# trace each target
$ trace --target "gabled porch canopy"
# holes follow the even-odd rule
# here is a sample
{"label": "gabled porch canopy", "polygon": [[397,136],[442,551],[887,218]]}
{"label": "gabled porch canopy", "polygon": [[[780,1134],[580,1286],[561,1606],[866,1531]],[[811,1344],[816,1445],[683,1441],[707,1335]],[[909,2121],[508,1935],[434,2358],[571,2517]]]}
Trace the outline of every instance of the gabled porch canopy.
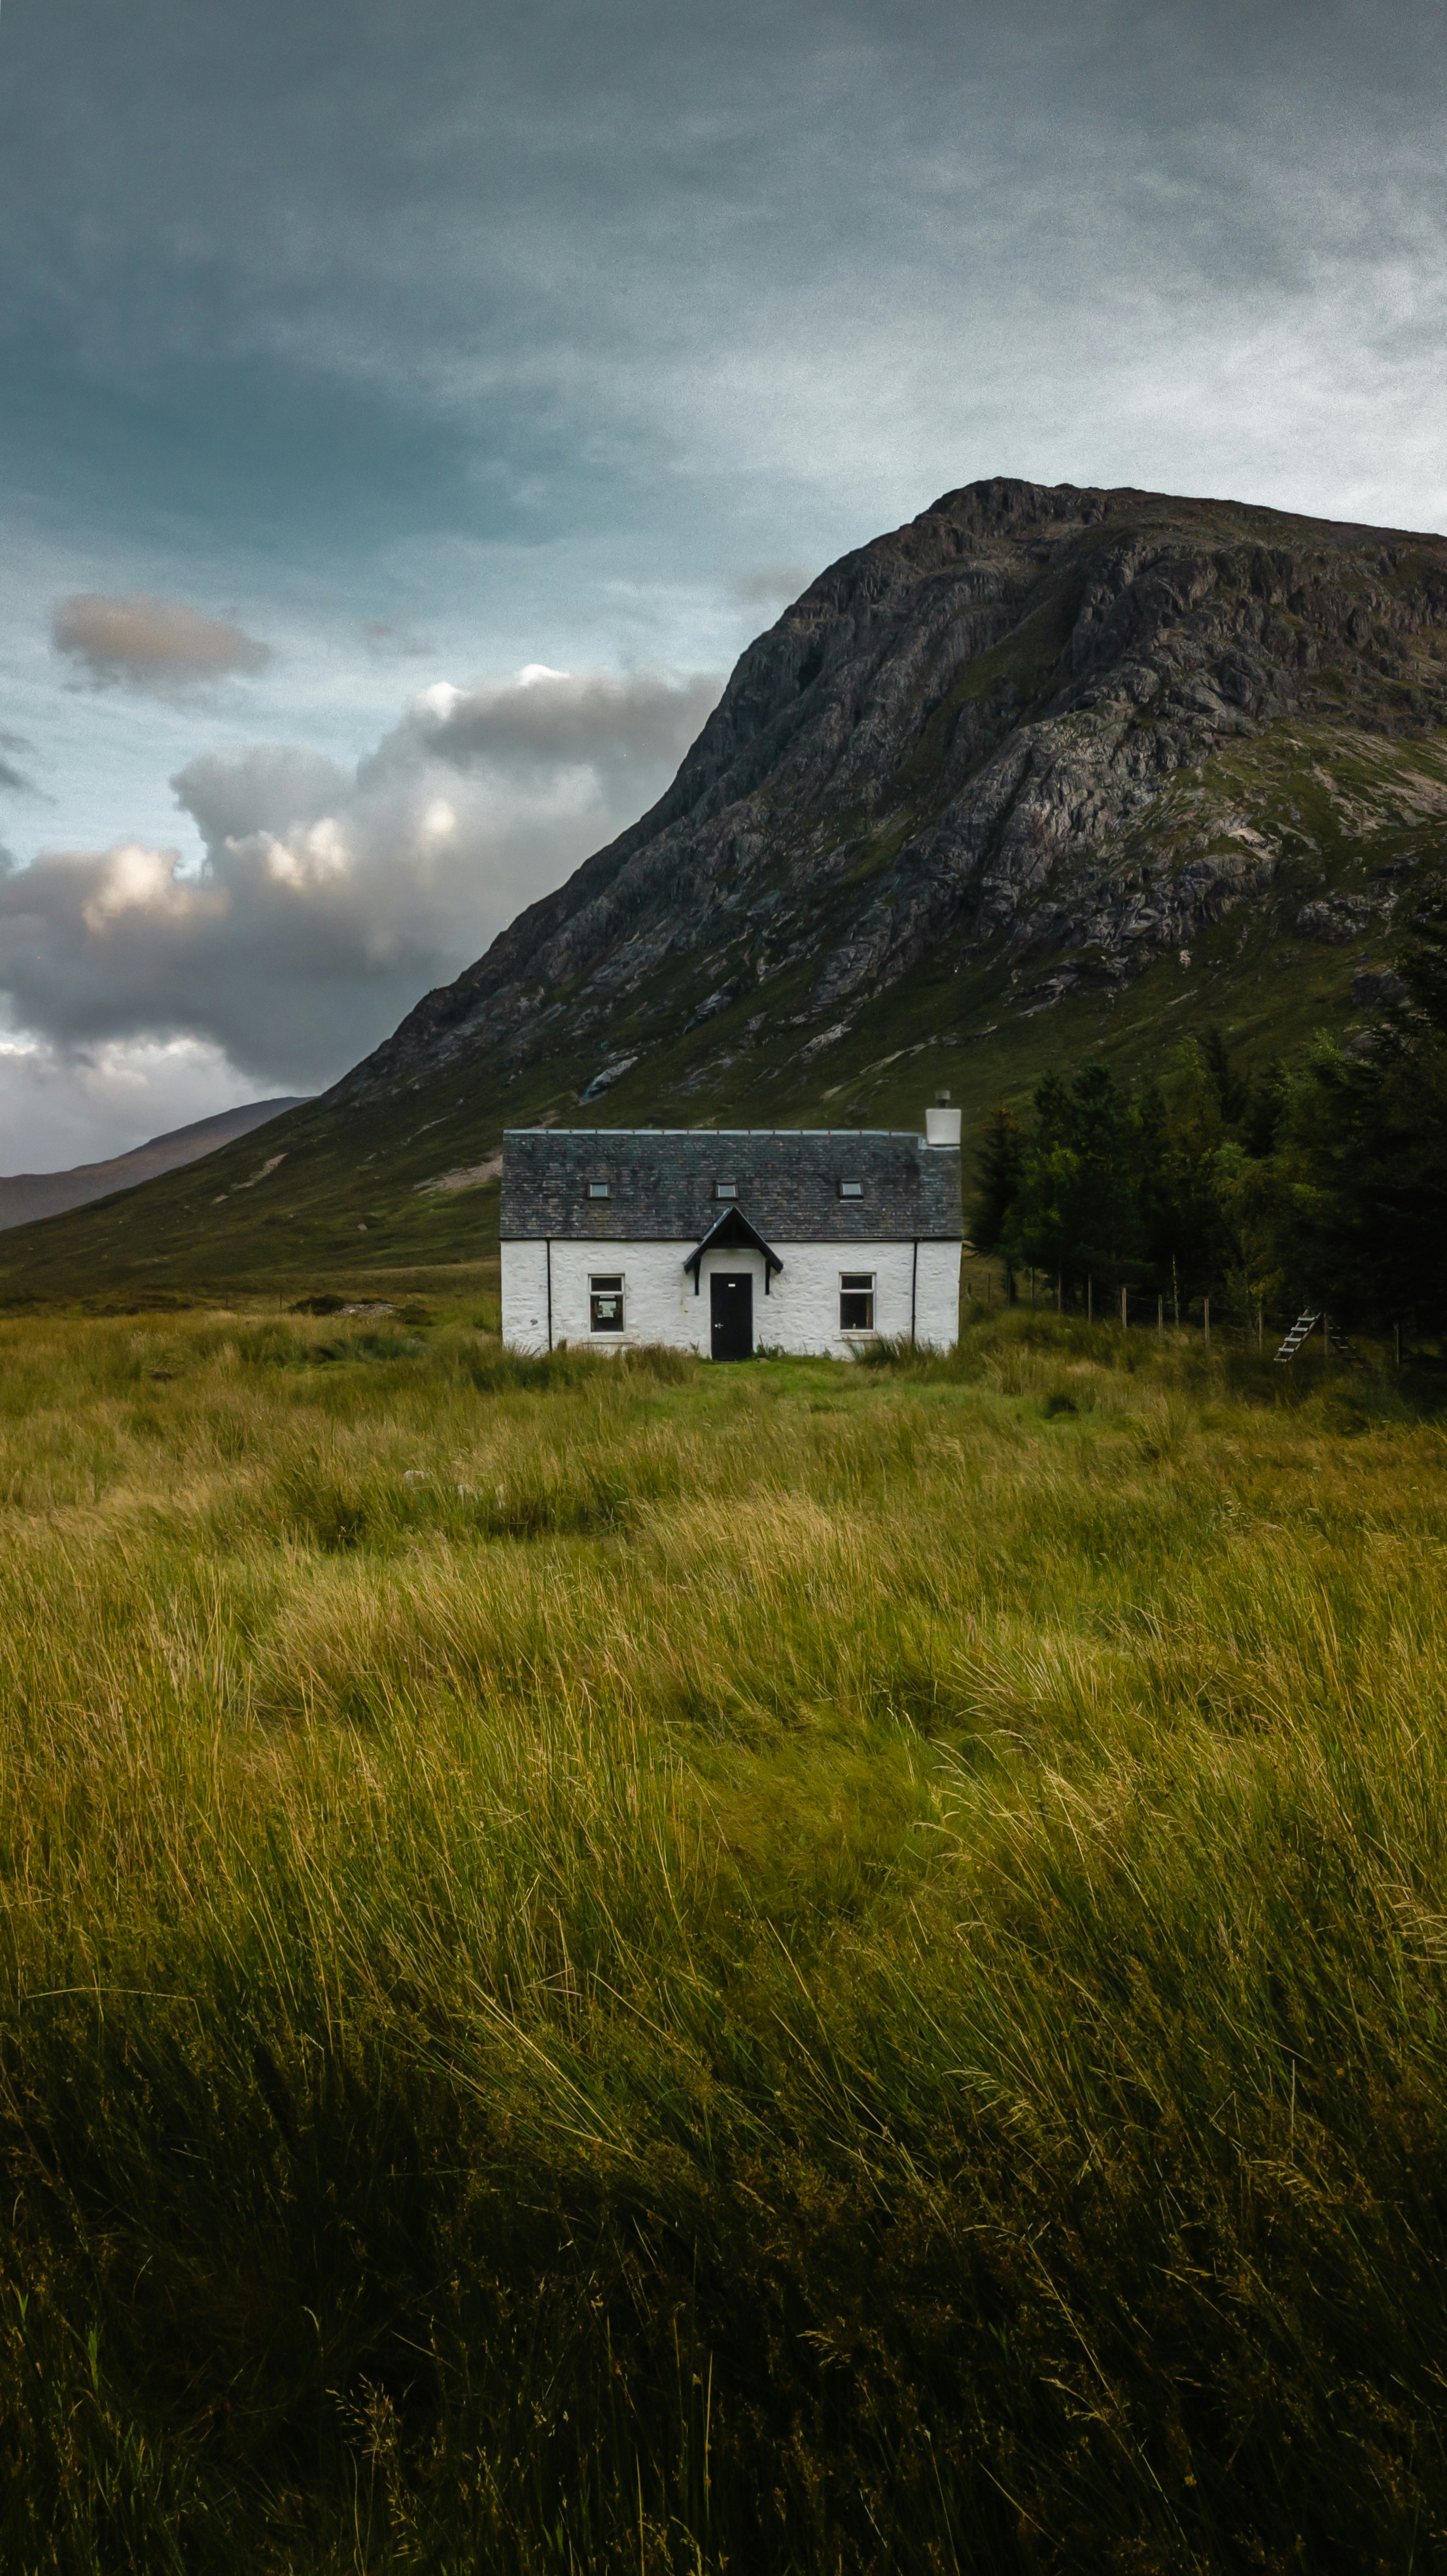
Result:
{"label": "gabled porch canopy", "polygon": [[750,1249],[762,1254],[765,1266],[765,1294],[769,1294],[771,1275],[784,1267],[782,1260],[743,1213],[736,1204],[725,1209],[685,1261],[685,1270],[693,1274],[695,1295],[700,1294],[702,1258],[706,1252],[735,1249]]}

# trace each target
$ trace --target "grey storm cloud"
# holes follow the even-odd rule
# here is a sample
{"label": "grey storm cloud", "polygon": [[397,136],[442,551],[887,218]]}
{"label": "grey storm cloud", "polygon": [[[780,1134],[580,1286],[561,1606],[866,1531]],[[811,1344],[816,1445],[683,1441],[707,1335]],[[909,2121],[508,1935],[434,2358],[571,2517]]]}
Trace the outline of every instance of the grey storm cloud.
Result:
{"label": "grey storm cloud", "polygon": [[721,690],[717,677],[643,672],[618,678],[532,668],[514,680],[428,690],[355,774],[295,746],[260,746],[201,755],[171,782],[206,843],[204,865],[187,869],[176,851],[132,840],[98,852],[49,852],[0,876],[0,982],[17,1020],[55,1047],[79,1051],[124,1038],[189,1038],[215,1045],[248,1077],[304,1085],[331,1080],[388,1032],[421,992],[467,964],[525,901],[543,891],[659,794]]}
{"label": "grey storm cloud", "polygon": [[[456,468],[447,504],[471,525],[589,528],[668,521],[701,541],[699,483],[735,521],[782,527],[823,491],[859,537],[975,471],[1239,488],[1326,507],[1329,486],[1443,486],[1430,419],[1440,393],[1447,227],[1441,151],[1443,13],[1439,0],[1100,0],[907,0],[887,11],[861,0],[723,0],[709,9],[643,0],[623,12],[559,0],[508,13],[463,0],[355,0],[336,46],[289,0],[197,10],[191,0],[75,0],[7,16],[0,178],[11,310],[40,344],[136,398],[162,364],[191,403],[188,477],[211,457],[250,533],[293,527],[289,483],[314,456],[309,496],[372,473],[392,513]],[[326,436],[285,435],[327,387]],[[368,402],[388,433],[363,455]]]}
{"label": "grey storm cloud", "polygon": [[592,772],[625,802],[632,776],[673,768],[719,698],[722,683],[718,675],[640,671],[625,675],[566,674],[533,664],[515,679],[461,691],[444,684],[424,693],[403,723],[360,772],[363,782],[384,778],[396,763],[408,770],[424,757],[465,773],[492,770],[521,779],[548,778],[570,770]]}
{"label": "grey storm cloud", "polygon": [[270,648],[231,623],[213,619],[180,602],[146,595],[117,596],[87,593],[59,601],[51,618],[54,649],[82,670],[92,686],[119,686],[164,695],[237,674],[261,672],[272,659]]}

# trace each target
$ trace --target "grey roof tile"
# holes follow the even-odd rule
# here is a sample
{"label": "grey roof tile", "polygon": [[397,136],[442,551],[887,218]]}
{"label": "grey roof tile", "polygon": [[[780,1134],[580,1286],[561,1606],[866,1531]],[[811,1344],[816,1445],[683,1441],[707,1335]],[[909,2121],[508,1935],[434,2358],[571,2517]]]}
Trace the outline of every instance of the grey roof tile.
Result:
{"label": "grey roof tile", "polygon": [[[500,1234],[506,1239],[699,1241],[721,1212],[713,1185],[732,1180],[742,1212],[771,1241],[955,1240],[962,1234],[960,1150],[930,1146],[913,1131],[630,1129],[512,1129],[504,1134]],[[841,1180],[861,1181],[862,1197],[840,1198]],[[589,1199],[589,1183],[608,1182],[607,1199]]]}

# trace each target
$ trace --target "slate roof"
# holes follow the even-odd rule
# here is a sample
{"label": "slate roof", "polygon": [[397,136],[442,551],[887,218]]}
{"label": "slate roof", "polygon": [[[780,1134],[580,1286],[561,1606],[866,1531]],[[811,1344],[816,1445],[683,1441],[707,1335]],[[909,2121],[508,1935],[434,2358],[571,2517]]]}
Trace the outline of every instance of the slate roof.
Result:
{"label": "slate roof", "polygon": [[[505,1131],[500,1215],[502,1239],[699,1242],[723,1211],[713,1192],[717,1180],[736,1183],[738,1208],[770,1242],[956,1240],[963,1234],[959,1148],[930,1147],[916,1131],[793,1130],[527,1129]],[[841,1180],[862,1182],[861,1197],[840,1198]],[[607,1181],[608,1199],[589,1199],[589,1182]]]}

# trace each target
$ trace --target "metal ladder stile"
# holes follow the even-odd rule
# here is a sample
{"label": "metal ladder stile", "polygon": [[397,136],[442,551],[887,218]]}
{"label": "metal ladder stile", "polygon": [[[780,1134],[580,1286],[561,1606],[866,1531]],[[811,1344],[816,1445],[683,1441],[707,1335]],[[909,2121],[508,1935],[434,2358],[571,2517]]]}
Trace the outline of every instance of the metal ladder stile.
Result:
{"label": "metal ladder stile", "polygon": [[1276,1365],[1293,1361],[1298,1350],[1321,1319],[1319,1311],[1303,1310],[1283,1341],[1275,1356]]}
{"label": "metal ladder stile", "polygon": [[1355,1368],[1365,1365],[1362,1355],[1351,1340],[1336,1324],[1330,1315],[1318,1310],[1303,1310],[1275,1354],[1276,1364],[1291,1362],[1316,1325],[1320,1322],[1329,1353],[1344,1365]]}

